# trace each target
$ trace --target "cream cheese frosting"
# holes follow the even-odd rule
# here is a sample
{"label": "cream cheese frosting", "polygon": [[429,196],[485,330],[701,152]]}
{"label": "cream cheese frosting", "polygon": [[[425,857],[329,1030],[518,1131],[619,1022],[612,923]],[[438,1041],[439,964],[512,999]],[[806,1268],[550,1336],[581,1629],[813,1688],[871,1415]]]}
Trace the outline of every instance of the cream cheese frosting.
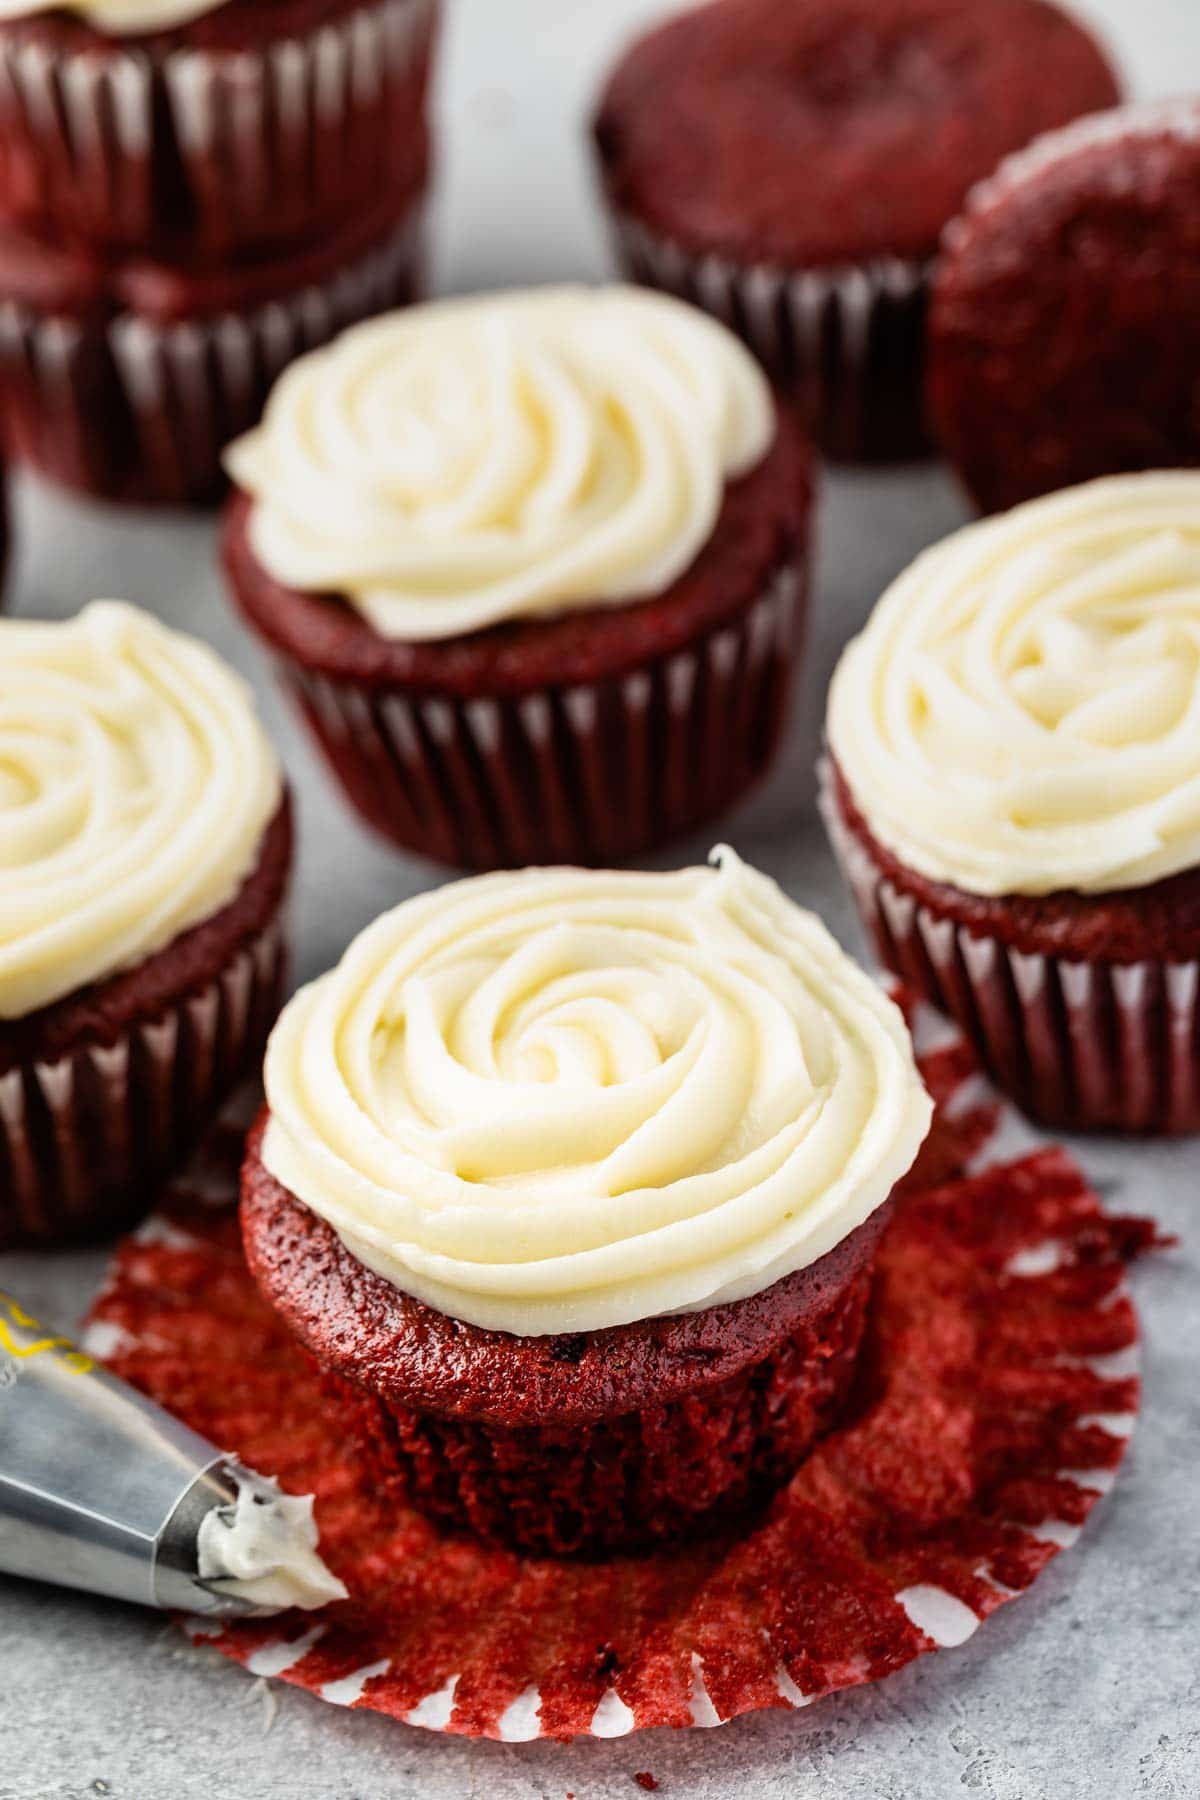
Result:
{"label": "cream cheese frosting", "polygon": [[914,1160],[932,1115],[901,1014],[813,917],[728,850],[717,851],[714,866],[661,875],[539,868],[467,880],[403,903],[361,934],[332,972],[300,992],[285,1010],[270,1041],[265,1072],[270,1114],[261,1155],[270,1174],[334,1228],[357,1260],[432,1307],[477,1326],[530,1335],[601,1328],[742,1298],[819,1259],[879,1208]]}
{"label": "cream cheese frosting", "polygon": [[209,649],[120,601],[97,601],[65,624],[0,619],[0,1019],[18,1018],[79,988],[135,965],[226,905],[254,866],[263,832],[280,803],[281,779],[276,757],[258,721],[247,685]]}
{"label": "cream cheese frosting", "polygon": [[226,1464],[236,1483],[236,1500],[230,1507],[216,1506],[202,1519],[197,1538],[197,1566],[200,1579],[217,1593],[238,1598],[260,1613],[291,1609],[315,1610],[348,1596],[344,1585],[320,1558],[313,1495],[294,1496],[281,1491],[278,1482],[232,1464]]}
{"label": "cream cheese frosting", "polygon": [[831,684],[828,745],[872,833],[914,871],[980,895],[1102,892],[1142,886],[1200,864],[1200,473],[1172,472],[1112,477],[1036,501],[967,528],[925,553],[890,589],[842,658]]}
{"label": "cream cheese frosting", "polygon": [[749,352],[727,328],[673,297],[622,286],[549,288],[430,303],[361,325],[289,366],[271,393],[261,425],[231,445],[225,460],[235,482],[253,497],[248,529],[252,551],[271,577],[291,588],[342,595],[382,636],[404,640],[439,640],[478,631],[498,622],[628,602],[660,592],[686,571],[714,529],[727,485],[762,460],[775,436],[775,410],[765,378]]}
{"label": "cream cheese frosting", "polygon": [[106,35],[117,37],[142,35],[183,25],[225,4],[229,0],[0,0],[0,22],[15,20],[51,11],[69,11]]}

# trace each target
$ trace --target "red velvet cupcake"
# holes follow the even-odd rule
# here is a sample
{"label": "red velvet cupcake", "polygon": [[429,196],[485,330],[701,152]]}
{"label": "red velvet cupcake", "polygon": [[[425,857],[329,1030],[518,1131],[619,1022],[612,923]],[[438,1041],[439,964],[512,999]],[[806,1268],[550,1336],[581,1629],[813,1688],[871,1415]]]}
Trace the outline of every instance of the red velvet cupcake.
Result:
{"label": "red velvet cupcake", "polygon": [[1200,102],[1182,101],[1120,109],[1047,136],[977,189],[946,235],[933,286],[928,379],[931,420],[944,447],[978,506],[989,512],[1105,474],[1200,464],[1200,421],[1193,397],[1200,377]]}
{"label": "red velvet cupcake", "polygon": [[1045,0],[716,0],[652,30],[628,51],[607,86],[595,120],[595,138],[622,265],[633,277],[703,305],[742,334],[780,384],[795,389],[807,406],[819,441],[835,457],[891,460],[924,452],[921,371],[928,272],[942,230],[974,184],[1037,134],[1119,99],[1117,80],[1099,48],[1081,27]]}
{"label": "red velvet cupcake", "polygon": [[268,1111],[251,1138],[243,1177],[242,1224],[249,1263],[264,1293],[328,1375],[331,1400],[386,1487],[442,1520],[539,1554],[607,1553],[688,1537],[763,1501],[841,1413],[852,1379],[887,1198],[915,1158],[931,1118],[902,1017],[818,924],[727,851],[716,869],[654,875],[534,869],[459,883],[404,904],[361,935],[335,971],[298,995],[281,1016],[266,1059]]}
{"label": "red velvet cupcake", "polygon": [[613,862],[693,828],[730,804],[767,770],[779,739],[805,597],[810,461],[796,426],[733,335],[675,300],[619,289],[553,289],[428,305],[363,328],[291,368],[274,390],[261,427],[233,446],[226,462],[239,489],[228,509],[223,556],[233,592],[246,621],[266,640],[351,800],[373,826],[406,847],[457,866],[486,867],[536,861]]}
{"label": "red velvet cupcake", "polygon": [[56,242],[168,261],[199,256],[224,263],[309,248],[349,218],[368,213],[387,195],[406,195],[421,183],[427,156],[425,104],[436,12],[435,0],[252,0],[75,0],[65,7],[34,0],[7,0],[0,21],[0,217]]}
{"label": "red velvet cupcake", "polygon": [[1200,473],[1118,476],[1036,501],[958,534],[926,554],[893,586],[838,667],[830,694],[825,809],[833,840],[879,956],[971,1035],[990,1074],[1035,1118],[1064,1129],[1183,1133],[1200,1129],[1200,547]]}
{"label": "red velvet cupcake", "polygon": [[417,190],[403,203],[393,198],[321,237],[319,245],[232,266],[99,260],[12,229],[0,230],[0,387],[9,442],[17,455],[56,480],[101,499],[181,505],[214,501],[226,488],[220,457],[228,440],[255,422],[274,380],[289,361],[354,322],[412,299],[420,278],[421,196]]}
{"label": "red velvet cupcake", "polygon": [[0,621],[0,1086],[0,1250],[106,1234],[136,1217],[212,1119],[233,1085],[252,1071],[281,1001],[285,969],[281,919],[291,857],[291,818],[277,765],[241,682],[208,650],[119,602],[97,602],[66,625]]}

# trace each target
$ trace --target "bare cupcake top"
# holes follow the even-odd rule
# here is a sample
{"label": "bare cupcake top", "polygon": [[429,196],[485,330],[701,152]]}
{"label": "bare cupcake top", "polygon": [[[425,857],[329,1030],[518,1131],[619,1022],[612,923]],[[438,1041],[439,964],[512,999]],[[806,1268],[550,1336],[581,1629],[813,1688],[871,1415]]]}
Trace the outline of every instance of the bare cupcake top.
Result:
{"label": "bare cupcake top", "polygon": [[1200,864],[1200,472],[1124,475],[1068,490],[967,528],[926,553],[894,584],[843,656],[831,688],[827,731],[832,752],[873,835],[919,874],[983,895],[1101,892],[1142,886]]}
{"label": "bare cupcake top", "polygon": [[767,382],[747,350],[726,328],[674,298],[616,286],[522,291],[418,306],[359,327],[290,366],[274,388],[261,425],[231,446],[226,463],[235,481],[255,498],[249,521],[250,545],[270,576],[292,588],[340,594],[386,638],[436,641],[479,631],[496,623],[636,600],[662,591],[686,571],[713,531],[728,483],[760,463],[774,439],[775,411]]}
{"label": "bare cupcake top", "polygon": [[116,37],[143,35],[183,25],[225,4],[229,0],[0,0],[0,22],[22,18],[39,13],[66,10],[76,15],[104,34]]}
{"label": "bare cupcake top", "polygon": [[742,1298],[817,1260],[867,1219],[914,1161],[932,1113],[901,1014],[823,927],[727,849],[710,866],[661,875],[539,868],[467,880],[405,902],[361,934],[334,971],[300,992],[284,1011],[270,1042],[265,1076],[271,1117],[262,1147],[265,1166],[284,1187],[328,1221],[362,1263],[437,1310],[481,1327],[532,1335],[600,1328]]}
{"label": "bare cupcake top", "polygon": [[280,770],[243,681],[209,649],[124,603],[98,600],[66,624],[0,620],[0,1018],[18,1018],[90,983],[135,965],[228,904],[253,867],[262,835],[281,799]]}

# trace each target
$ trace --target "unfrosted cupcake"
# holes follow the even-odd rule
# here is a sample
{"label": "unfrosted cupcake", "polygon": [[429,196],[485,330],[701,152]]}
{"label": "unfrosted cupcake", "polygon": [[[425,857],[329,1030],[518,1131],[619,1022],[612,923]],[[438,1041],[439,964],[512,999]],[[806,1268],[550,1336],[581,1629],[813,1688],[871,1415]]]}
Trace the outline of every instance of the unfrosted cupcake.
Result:
{"label": "unfrosted cupcake", "polygon": [[902,1016],[812,917],[726,850],[714,868],[659,875],[536,869],[469,880],[405,903],[359,936],[336,969],[293,999],[272,1036],[266,1065],[267,1112],[251,1139],[243,1177],[242,1224],[249,1262],[262,1290],[327,1372],[347,1430],[360,1439],[379,1482],[442,1521],[539,1553],[618,1551],[688,1536],[764,1499],[840,1414],[858,1355],[874,1255],[893,1187],[913,1163],[931,1117]]}
{"label": "unfrosted cupcake", "polygon": [[777,406],[757,365],[732,333],[677,300],[620,288],[535,290],[426,305],[361,328],[292,367],[274,389],[261,426],[232,446],[226,461],[238,489],[228,508],[223,556],[244,617],[271,647],[350,798],[372,824],[402,845],[460,866],[617,860],[697,825],[730,804],[767,769],[779,738],[805,595],[810,487],[809,453],[788,410]]}
{"label": "unfrosted cupcake", "polygon": [[133,1217],[209,1121],[234,1083],[253,1069],[282,997],[284,966],[280,918],[291,858],[290,814],[278,766],[243,683],[207,648],[119,602],[96,602],[66,624],[0,620],[0,1247],[52,1244],[113,1229]]}
{"label": "unfrosted cupcake", "polygon": [[1045,136],[980,186],[947,231],[932,287],[928,380],[930,420],[949,459],[981,509],[992,511],[1105,474],[1200,464],[1200,273],[1200,100],[1184,99],[1116,109]]}
{"label": "unfrosted cupcake", "polygon": [[798,390],[822,445],[837,457],[891,459],[923,451],[921,376],[928,271],[942,230],[975,182],[1037,134],[1119,99],[1117,81],[1101,50],[1082,27],[1046,0],[714,0],[656,27],[629,48],[606,87],[593,128],[622,265],[637,279],[680,294],[715,313],[744,336],[778,382]]}
{"label": "unfrosted cupcake", "polygon": [[1041,500],[960,532],[925,554],[888,591],[836,670],[829,701],[826,806],[833,839],[881,959],[958,1021],[976,1043],[990,1072],[1035,1117],[1065,1128],[1179,1132],[1200,1129],[1200,475],[1183,472],[1113,477]]}

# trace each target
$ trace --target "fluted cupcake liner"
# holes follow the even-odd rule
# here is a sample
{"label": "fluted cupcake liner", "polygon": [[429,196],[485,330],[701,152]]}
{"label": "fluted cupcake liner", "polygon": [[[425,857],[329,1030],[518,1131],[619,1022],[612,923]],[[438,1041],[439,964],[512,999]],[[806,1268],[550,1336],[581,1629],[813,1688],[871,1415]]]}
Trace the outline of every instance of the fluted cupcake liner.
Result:
{"label": "fluted cupcake liner", "polygon": [[106,321],[40,311],[22,301],[0,299],[0,391],[4,394],[10,443],[16,454],[63,483],[102,498],[176,504],[212,500],[222,492],[221,452],[230,439],[256,422],[273,381],[293,358],[322,344],[347,326],[413,298],[420,280],[421,212],[418,206],[379,242],[325,279],[255,306],[161,324],[137,312],[121,312]]}
{"label": "fluted cupcake liner", "polygon": [[131,1222],[156,1196],[156,1190],[210,1125],[221,1102],[254,1067],[282,1003],[287,961],[279,915],[243,946],[218,976],[152,1017],[135,1021],[111,1042],[83,1042],[57,1060],[16,1065],[0,1076],[0,1249],[101,1236]]}
{"label": "fluted cupcake liner", "polygon": [[769,1508],[715,1538],[627,1557],[583,1560],[526,1556],[441,1527],[396,1504],[324,1395],[316,1367],[256,1287],[243,1259],[234,1207],[239,1165],[233,1133],[209,1156],[202,1203],[186,1175],[143,1229],[120,1247],[83,1343],[202,1432],[298,1493],[315,1493],[322,1553],[347,1586],[348,1598],[320,1613],[247,1621],[188,1620],[189,1632],[259,1677],[279,1678],[336,1707],[365,1709],[429,1730],[500,1739],[619,1737],[646,1727],[710,1726],[759,1709],[800,1708],[964,1643],[997,1609],[1017,1601],[1079,1533],[1117,1476],[1139,1409],[1137,1325],[1124,1264],[1155,1241],[1152,1225],[1106,1214],[1067,1154],[1047,1145],[1011,1161],[1014,1119],[978,1075],[968,1050],[919,1009],[913,1022],[923,1074],[937,1104],[933,1132],[881,1245],[863,1379],[848,1417],[818,1444]]}
{"label": "fluted cupcake liner", "polygon": [[1032,1117],[1061,1129],[1176,1134],[1200,1130],[1200,961],[1118,963],[1022,952],[994,937],[977,935],[897,888],[842,819],[827,765],[822,774],[822,811],[833,847],[881,963],[959,1024],[975,1046],[988,1073]]}
{"label": "fluted cupcake liner", "polygon": [[0,32],[0,169],[7,169],[0,210],[24,223],[53,222],[56,233],[76,235],[95,247],[135,249],[148,255],[186,235],[191,248],[224,255],[300,237],[339,220],[420,171],[426,154],[424,106],[437,13],[436,0],[375,0],[304,35],[287,35],[267,45],[222,51],[183,45],[161,50],[123,41],[56,47],[43,36]]}
{"label": "fluted cupcake liner", "polygon": [[766,772],[780,738],[806,590],[801,571],[789,566],[745,613],[675,653],[620,676],[503,698],[455,699],[345,681],[285,660],[281,670],[354,805],[375,828],[407,848],[457,867],[484,868],[544,861],[598,863],[619,860],[690,830],[728,806]]}
{"label": "fluted cupcake liner", "polygon": [[612,227],[619,262],[630,279],[677,295],[718,318],[741,336],[780,387],[798,396],[817,442],[834,459],[872,461],[902,460],[930,453],[923,422],[922,376],[929,265],[892,257],[860,265],[796,270],[770,264],[743,265],[714,253],[696,254],[627,215],[614,213]]}

